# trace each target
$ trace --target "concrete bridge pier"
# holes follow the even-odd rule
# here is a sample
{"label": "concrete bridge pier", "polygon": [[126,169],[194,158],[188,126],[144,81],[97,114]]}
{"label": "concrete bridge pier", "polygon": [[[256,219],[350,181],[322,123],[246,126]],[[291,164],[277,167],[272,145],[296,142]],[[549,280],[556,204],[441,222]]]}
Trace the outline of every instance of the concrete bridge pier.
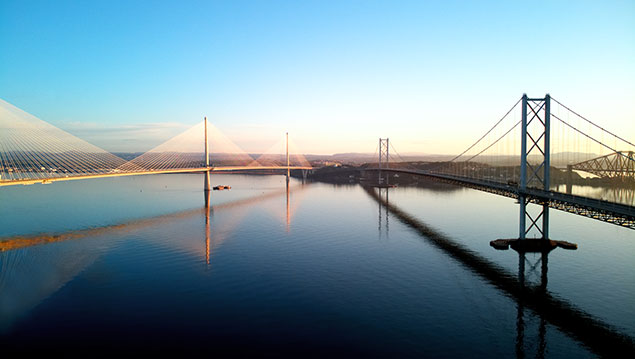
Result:
{"label": "concrete bridge pier", "polygon": [[[207,209],[209,209],[211,205],[211,192],[210,190],[206,188],[204,191],[204,195],[205,207]],[[210,176],[206,175],[207,179],[207,180],[206,184],[209,180],[209,177]]]}
{"label": "concrete bridge pier", "polygon": [[204,174],[204,190],[205,192],[209,192],[211,190],[210,171],[205,171]]}

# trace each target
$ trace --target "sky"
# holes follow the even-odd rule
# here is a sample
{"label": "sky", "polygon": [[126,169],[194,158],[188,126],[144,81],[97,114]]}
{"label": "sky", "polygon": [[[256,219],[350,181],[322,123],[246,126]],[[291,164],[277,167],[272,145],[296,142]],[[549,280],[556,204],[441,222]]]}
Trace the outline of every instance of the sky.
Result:
{"label": "sky", "polygon": [[635,138],[635,1],[345,1],[99,1],[0,1],[0,99],[111,152],[143,152],[201,122],[204,116],[247,152],[265,152],[287,132],[303,153],[326,154],[349,152],[373,152],[379,137],[388,137],[400,153],[454,154],[460,152],[487,130],[525,93],[536,98],[548,93],[581,114],[633,142]]}

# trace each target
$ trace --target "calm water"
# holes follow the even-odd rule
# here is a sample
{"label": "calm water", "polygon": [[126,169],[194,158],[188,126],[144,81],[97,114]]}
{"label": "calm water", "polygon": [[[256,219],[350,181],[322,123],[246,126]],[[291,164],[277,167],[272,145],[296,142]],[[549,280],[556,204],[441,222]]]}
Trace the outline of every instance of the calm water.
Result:
{"label": "calm water", "polygon": [[[213,191],[209,212],[205,208],[201,174],[131,177],[0,188],[0,237],[20,246],[0,253],[0,350],[62,352],[85,355],[117,353],[151,355],[174,351],[205,356],[248,356],[511,357],[591,357],[617,355],[606,343],[618,342],[631,351],[635,329],[635,231],[557,211],[551,211],[551,237],[578,243],[578,251],[554,250],[545,261],[540,254],[529,254],[523,259],[514,251],[497,251],[488,246],[491,239],[517,237],[518,207],[511,199],[430,181],[425,188],[398,188],[388,191],[389,207],[357,185],[339,186],[291,181],[288,196],[283,176],[213,175],[213,184],[231,184],[232,191]],[[516,290],[523,277],[530,294]]]}

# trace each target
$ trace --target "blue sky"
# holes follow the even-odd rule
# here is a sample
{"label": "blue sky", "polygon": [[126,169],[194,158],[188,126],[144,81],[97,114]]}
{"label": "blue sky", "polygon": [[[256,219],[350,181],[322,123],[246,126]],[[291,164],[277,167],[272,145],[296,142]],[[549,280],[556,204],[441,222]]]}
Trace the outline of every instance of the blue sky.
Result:
{"label": "blue sky", "polygon": [[635,139],[635,1],[516,2],[416,1],[15,1],[0,1],[0,98],[36,116],[110,151],[144,151],[206,117],[248,152],[264,151],[289,131],[297,146],[307,153],[373,152],[378,137],[389,137],[400,152],[457,153],[493,124],[525,92],[534,97],[549,93],[582,114],[631,140]]}

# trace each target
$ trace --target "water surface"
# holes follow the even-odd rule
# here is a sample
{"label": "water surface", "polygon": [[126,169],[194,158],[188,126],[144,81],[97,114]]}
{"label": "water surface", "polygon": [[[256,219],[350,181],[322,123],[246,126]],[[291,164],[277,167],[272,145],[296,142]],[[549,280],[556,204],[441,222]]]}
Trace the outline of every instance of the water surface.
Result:
{"label": "water surface", "polygon": [[[635,336],[634,231],[562,212],[551,210],[551,237],[578,243],[578,251],[554,250],[544,260],[540,254],[519,255],[512,251],[496,251],[488,245],[491,239],[516,237],[518,230],[518,205],[508,198],[430,181],[425,187],[390,189],[387,202],[416,219],[414,226],[359,185],[338,186],[316,183],[304,185],[292,179],[287,193],[284,176],[213,175],[213,184],[230,184],[232,191],[213,191],[206,210],[201,174],[126,177],[0,188],[0,236],[4,240],[48,238],[45,243],[0,252],[0,342],[7,351],[37,350],[77,354],[186,352],[190,354],[236,356],[267,355],[409,357],[525,357],[593,357],[610,354],[602,345],[586,339],[585,332],[560,321],[564,314],[593,325],[627,343]],[[513,291],[523,265],[522,277],[528,287],[543,288],[550,301],[543,310],[542,295],[524,298]],[[440,246],[439,239],[455,245],[472,258]],[[505,278],[487,277],[486,268],[496,268]]]}

